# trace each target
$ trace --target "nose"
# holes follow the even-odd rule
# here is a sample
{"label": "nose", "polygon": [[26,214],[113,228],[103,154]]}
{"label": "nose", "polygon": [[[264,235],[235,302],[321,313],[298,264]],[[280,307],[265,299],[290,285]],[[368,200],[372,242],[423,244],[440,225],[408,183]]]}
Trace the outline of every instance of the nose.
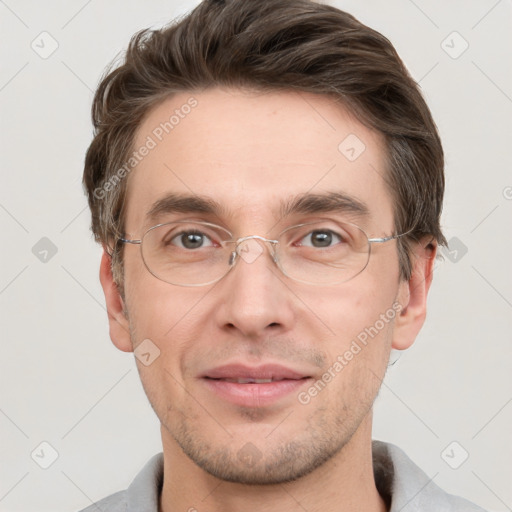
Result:
{"label": "nose", "polygon": [[232,255],[236,260],[235,267],[217,284],[220,290],[219,299],[219,306],[216,311],[216,319],[218,327],[236,332],[246,337],[256,338],[269,334],[275,334],[284,332],[292,328],[294,320],[293,295],[284,282],[287,278],[281,274],[272,257],[273,252],[269,244],[264,242],[261,237],[248,237],[240,240],[236,248],[236,256]]}

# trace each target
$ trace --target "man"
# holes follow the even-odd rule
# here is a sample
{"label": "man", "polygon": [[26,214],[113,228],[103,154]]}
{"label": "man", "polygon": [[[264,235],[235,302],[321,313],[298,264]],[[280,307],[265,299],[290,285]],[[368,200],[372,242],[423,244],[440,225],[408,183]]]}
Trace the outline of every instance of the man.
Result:
{"label": "man", "polygon": [[105,76],[96,93],[92,112],[96,132],[86,157],[84,180],[92,213],[92,231],[105,249],[99,273],[108,309],[111,339],[119,350],[136,352],[138,369],[147,396],[160,421],[163,451],[150,460],[129,488],[92,505],[88,510],[155,512],[252,510],[477,511],[483,509],[441,491],[398,447],[371,440],[372,407],[388,365],[390,350],[410,347],[423,324],[437,245],[446,243],[439,224],[444,187],[442,146],[428,107],[389,41],[340,10],[305,0],[204,1],[184,19],[160,31],[144,31],[133,37],[122,65]]}

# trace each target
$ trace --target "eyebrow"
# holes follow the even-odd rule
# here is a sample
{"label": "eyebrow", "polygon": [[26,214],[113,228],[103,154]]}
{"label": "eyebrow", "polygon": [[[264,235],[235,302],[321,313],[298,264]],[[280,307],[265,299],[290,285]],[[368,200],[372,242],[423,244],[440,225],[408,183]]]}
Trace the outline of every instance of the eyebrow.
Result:
{"label": "eyebrow", "polygon": [[286,217],[292,214],[306,214],[329,213],[348,213],[361,218],[369,217],[370,213],[368,206],[358,199],[343,192],[329,192],[327,193],[317,194],[305,193],[281,204],[280,213],[281,217]]}
{"label": "eyebrow", "polygon": [[219,203],[209,197],[194,195],[187,195],[171,193],[156,201],[147,213],[146,217],[151,220],[156,219],[161,215],[173,213],[201,213],[217,215],[221,214],[224,210]]}
{"label": "eyebrow", "polygon": [[[366,218],[370,216],[370,212],[368,206],[358,199],[343,192],[333,192],[324,193],[304,193],[287,200],[282,200],[276,213],[282,218],[295,214],[343,213],[347,213],[360,218]],[[220,217],[225,216],[227,212],[226,208],[210,197],[197,195],[187,195],[176,193],[170,193],[155,202],[151,207],[146,216],[148,220],[155,220],[164,215],[175,213],[195,213],[208,214]]]}

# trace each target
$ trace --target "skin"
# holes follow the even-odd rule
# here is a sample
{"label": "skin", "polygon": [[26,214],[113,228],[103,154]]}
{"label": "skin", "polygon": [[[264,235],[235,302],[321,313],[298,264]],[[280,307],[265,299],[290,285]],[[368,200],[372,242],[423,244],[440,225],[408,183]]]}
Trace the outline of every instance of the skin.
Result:
{"label": "skin", "polygon": [[[266,251],[250,264],[242,261],[217,284],[190,288],[171,285],[155,278],[145,269],[138,245],[126,245],[123,298],[113,280],[108,254],[103,255],[100,276],[108,308],[111,340],[122,351],[132,351],[148,337],[160,349],[160,356],[148,367],[136,360],[144,389],[160,421],[164,456],[164,481],[160,506],[162,512],[190,510],[227,511],[251,510],[316,511],[352,510],[385,511],[385,505],[375,486],[371,455],[372,406],[385,373],[391,348],[406,349],[412,344],[423,323],[436,246],[423,239],[414,248],[412,280],[400,282],[396,241],[373,245],[369,265],[357,277],[341,285],[313,286],[291,280],[279,272]],[[138,148],[159,124],[193,95],[199,105],[139,163],[129,177],[125,228],[128,237],[139,239],[150,226],[144,218],[151,205],[168,191],[212,197],[225,208],[220,216],[193,215],[228,227],[236,237],[256,234],[270,238],[286,227],[310,218],[301,214],[282,219],[275,210],[280,200],[308,192],[343,191],[368,205],[370,216],[360,222],[370,238],[393,234],[393,202],[382,177],[386,168],[383,137],[363,126],[341,106],[324,96],[290,92],[261,93],[217,88],[204,92],[182,93],[164,101],[150,112],[138,130],[135,144]],[[294,392],[265,407],[244,407],[226,402],[210,391],[198,376],[209,368],[236,361],[253,366],[269,362],[283,364],[319,379],[365,327],[371,326],[398,301],[402,309],[308,404],[301,404]],[[337,148],[348,134],[356,134],[366,145],[365,151],[352,163]],[[254,455],[250,461],[242,456],[248,450]],[[190,214],[179,214],[178,218],[190,218]]]}

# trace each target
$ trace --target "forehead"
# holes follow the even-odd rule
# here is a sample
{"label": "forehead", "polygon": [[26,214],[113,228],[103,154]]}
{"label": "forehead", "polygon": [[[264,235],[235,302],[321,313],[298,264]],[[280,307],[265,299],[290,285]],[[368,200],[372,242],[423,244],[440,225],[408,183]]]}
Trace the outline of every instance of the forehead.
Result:
{"label": "forehead", "polygon": [[288,203],[299,195],[342,193],[369,208],[368,223],[384,230],[392,229],[392,204],[384,181],[386,162],[384,142],[381,135],[365,127],[342,106],[326,96],[288,91],[265,93],[235,89],[217,88],[201,92],[180,93],[164,101],[150,111],[137,131],[133,150],[138,153],[137,163],[129,174],[125,223],[127,231],[132,232],[142,228],[155,205],[169,194],[210,198],[220,207],[216,212],[226,222],[242,223],[264,228],[279,218]]}

